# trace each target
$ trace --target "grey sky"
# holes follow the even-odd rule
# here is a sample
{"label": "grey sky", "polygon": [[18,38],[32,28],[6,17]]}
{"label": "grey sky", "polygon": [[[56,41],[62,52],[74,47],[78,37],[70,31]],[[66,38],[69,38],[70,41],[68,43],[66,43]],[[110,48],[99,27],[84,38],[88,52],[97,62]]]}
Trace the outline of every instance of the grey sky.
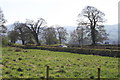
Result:
{"label": "grey sky", "polygon": [[93,6],[100,10],[106,14],[105,19],[106,17],[107,21],[105,24],[117,24],[118,22],[118,1],[120,0],[0,0],[0,6],[2,9],[6,19],[8,20],[7,24],[11,24],[17,21],[25,22],[26,19],[31,19],[35,20],[40,17],[45,19],[48,24],[48,25],[52,25],[57,24],[63,26],[76,26],[77,24],[76,19],[77,21],[77,15],[81,12],[84,7],[89,6],[87,5]]}

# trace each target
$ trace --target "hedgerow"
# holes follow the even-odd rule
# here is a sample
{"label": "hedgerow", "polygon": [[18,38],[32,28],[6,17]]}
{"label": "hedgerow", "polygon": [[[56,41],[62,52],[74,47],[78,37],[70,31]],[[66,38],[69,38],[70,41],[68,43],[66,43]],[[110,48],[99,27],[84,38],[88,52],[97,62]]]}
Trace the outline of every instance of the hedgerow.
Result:
{"label": "hedgerow", "polygon": [[33,45],[35,46],[31,45],[17,45],[15,44],[10,46],[14,47],[18,47],[26,49],[35,49],[48,50],[55,51],[64,52],[68,52],[80,54],[93,55],[107,56],[112,57],[120,57],[120,53],[119,55],[120,51],[120,50],[116,50],[104,49],[89,49],[81,48],[77,48],[67,47],[69,48],[56,47],[42,46],[37,46]]}

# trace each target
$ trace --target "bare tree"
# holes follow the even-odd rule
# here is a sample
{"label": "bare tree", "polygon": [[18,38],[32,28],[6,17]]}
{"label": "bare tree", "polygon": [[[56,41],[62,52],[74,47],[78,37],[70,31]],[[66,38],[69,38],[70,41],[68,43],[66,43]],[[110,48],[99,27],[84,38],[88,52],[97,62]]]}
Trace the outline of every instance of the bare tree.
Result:
{"label": "bare tree", "polygon": [[56,44],[58,42],[57,38],[57,34],[55,33],[57,33],[54,27],[47,27],[46,29],[45,27],[43,34],[43,38],[44,38],[47,45]]}
{"label": "bare tree", "polygon": [[108,39],[109,34],[105,32],[107,31],[104,29],[104,26],[99,26],[101,27],[97,27],[95,31],[96,38],[96,42],[104,43],[103,42],[104,40],[108,40],[109,38]]}
{"label": "bare tree", "polygon": [[72,33],[71,31],[71,40],[73,44],[78,44],[82,46],[84,44],[86,40],[85,41],[87,34],[86,28],[82,26],[78,26]]}
{"label": "bare tree", "polygon": [[[90,32],[92,41],[92,45],[96,45],[97,39],[96,31],[98,31],[100,35],[101,34],[103,36],[99,31],[100,26],[102,29],[103,27],[102,23],[106,20],[104,18],[105,14],[96,8],[91,6],[88,6],[82,10],[82,14],[81,12],[78,16],[80,20],[83,19],[85,20],[83,21],[84,23],[82,24],[90,27]],[[98,30],[96,30],[97,27]],[[105,36],[107,36],[106,34]]]}
{"label": "bare tree", "polygon": [[2,11],[0,7],[0,46],[3,45],[7,45],[8,42],[7,37],[3,34],[6,33],[7,29],[8,28],[4,25],[6,22],[6,21],[4,17],[3,11]]}
{"label": "bare tree", "polygon": [[76,31],[78,35],[78,38],[79,44],[83,45],[84,35],[85,37],[85,31],[84,27],[80,26],[78,27],[77,27]]}
{"label": "bare tree", "polygon": [[70,34],[70,38],[71,38],[69,42],[71,44],[79,44],[80,46],[80,41],[79,36],[76,30],[72,31]]}
{"label": "bare tree", "polygon": [[22,44],[24,45],[29,38],[30,37],[31,37],[30,31],[29,30],[24,23],[16,22],[12,25],[16,26],[14,28],[14,32],[17,32],[18,34],[18,39],[21,40],[22,40]]}
{"label": "bare tree", "polygon": [[18,35],[19,35],[17,31],[13,30],[8,32],[8,36],[10,40],[11,43],[15,43],[18,39]]}
{"label": "bare tree", "polygon": [[6,22],[5,18],[4,20],[4,15],[2,10],[1,9],[0,7],[0,33],[5,33],[7,29],[5,25],[4,25]]}
{"label": "bare tree", "polygon": [[34,40],[35,40],[37,45],[41,45],[40,41],[39,40],[39,34],[41,33],[42,27],[44,27],[46,23],[44,19],[43,18],[39,18],[36,22],[32,20],[27,19],[25,25],[26,23],[26,27],[27,27],[34,38]]}
{"label": "bare tree", "polygon": [[59,43],[62,44],[62,42],[66,41],[67,39],[67,37],[66,37],[68,34],[66,29],[65,28],[58,25],[56,25],[56,27],[58,35]]}

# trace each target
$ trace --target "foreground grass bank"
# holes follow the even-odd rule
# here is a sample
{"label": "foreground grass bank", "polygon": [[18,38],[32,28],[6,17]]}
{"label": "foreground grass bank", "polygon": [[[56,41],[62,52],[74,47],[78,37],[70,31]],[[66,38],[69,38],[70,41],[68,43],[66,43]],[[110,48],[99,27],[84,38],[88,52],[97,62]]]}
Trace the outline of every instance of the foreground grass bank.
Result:
{"label": "foreground grass bank", "polygon": [[101,67],[101,78],[117,78],[120,76],[118,73],[118,59],[120,58],[108,57],[98,56],[92,55],[74,54],[66,52],[57,52],[44,50],[32,49],[23,49],[12,47],[3,47],[2,59],[2,63],[0,65],[1,65],[3,74],[3,78],[36,78],[45,77],[46,73],[45,74],[46,66],[49,65],[50,67],[50,74],[49,74],[51,78],[97,78],[97,68]]}

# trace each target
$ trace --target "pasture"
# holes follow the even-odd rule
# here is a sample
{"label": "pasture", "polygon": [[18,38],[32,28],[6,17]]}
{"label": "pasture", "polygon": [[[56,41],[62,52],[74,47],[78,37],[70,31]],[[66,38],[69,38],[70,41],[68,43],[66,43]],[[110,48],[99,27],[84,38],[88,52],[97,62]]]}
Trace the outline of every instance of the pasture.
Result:
{"label": "pasture", "polygon": [[46,76],[46,66],[49,65],[50,67],[49,74],[50,78],[97,78],[97,68],[101,68],[101,78],[116,78],[120,77],[120,76],[118,73],[118,60],[119,58],[112,57],[108,57],[92,55],[77,54],[65,52],[57,52],[45,50],[33,49],[24,49],[13,47],[3,47],[2,50],[2,57],[0,66],[2,69],[2,77],[5,78],[45,78]]}

